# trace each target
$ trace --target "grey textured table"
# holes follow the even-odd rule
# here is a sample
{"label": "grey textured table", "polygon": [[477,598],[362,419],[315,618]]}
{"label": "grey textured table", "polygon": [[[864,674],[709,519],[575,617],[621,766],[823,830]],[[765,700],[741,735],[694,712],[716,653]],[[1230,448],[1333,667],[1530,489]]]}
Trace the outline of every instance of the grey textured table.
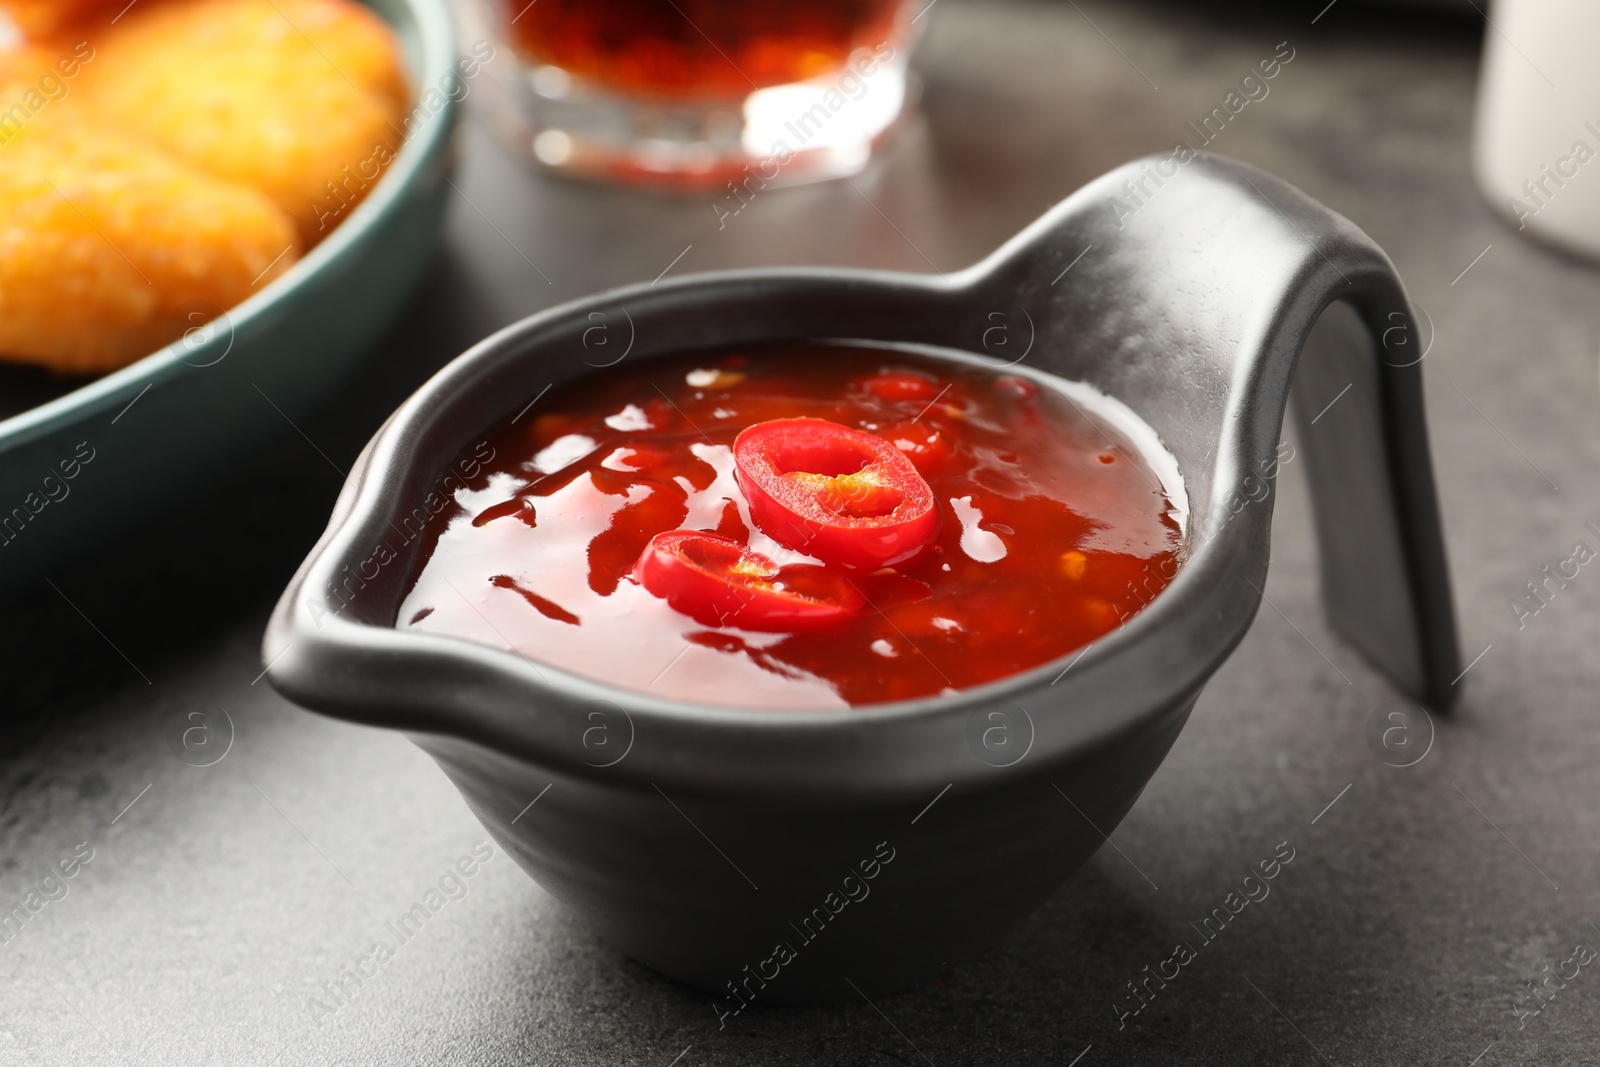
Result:
{"label": "grey textured table", "polygon": [[[849,183],[765,193],[719,232],[708,205],[533,179],[470,128],[445,247],[426,286],[360,381],[228,484],[196,492],[194,505],[7,605],[0,635],[6,691],[0,737],[0,911],[43,904],[0,944],[0,1064],[742,1064],[1477,1063],[1593,1063],[1600,1054],[1600,965],[1529,991],[1583,942],[1600,947],[1600,731],[1595,730],[1599,580],[1585,568],[1521,626],[1509,603],[1600,522],[1596,273],[1521,242],[1479,203],[1468,177],[1469,123],[1478,45],[1476,26],[1338,6],[1199,14],[1178,5],[940,1],[921,57],[925,109],[867,174]],[[431,369],[487,330],[563,298],[662,272],[806,261],[945,271],[971,262],[1085,180],[1134,155],[1169,147],[1282,40],[1295,59],[1209,146],[1274,170],[1353,218],[1388,249],[1437,330],[1425,371],[1467,659],[1463,702],[1414,767],[1386,766],[1366,732],[1392,693],[1322,622],[1301,472],[1291,461],[1281,476],[1268,604],[1113,842],[998,950],[914,994],[823,1009],[754,1011],[720,1032],[706,997],[658,978],[604,945],[497,853],[391,958],[360,968],[378,937],[484,836],[440,772],[399,736],[334,724],[287,705],[258,680],[257,638],[273,597],[321,526],[345,465],[386,412]],[[1250,905],[1136,1016],[1130,989],[1285,840],[1296,853],[1266,899]],[[177,758],[186,728],[212,729],[218,761]],[[65,860],[75,877],[44,881]]]}

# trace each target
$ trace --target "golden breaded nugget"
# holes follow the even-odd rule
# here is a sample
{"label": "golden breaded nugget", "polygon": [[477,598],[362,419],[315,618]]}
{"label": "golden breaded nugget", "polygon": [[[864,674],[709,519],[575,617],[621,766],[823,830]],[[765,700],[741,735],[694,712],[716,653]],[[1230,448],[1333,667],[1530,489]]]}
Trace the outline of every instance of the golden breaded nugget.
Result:
{"label": "golden breaded nugget", "polygon": [[400,47],[393,30],[369,8],[352,0],[273,0],[276,10],[315,46],[333,68],[354,84],[388,99],[399,113],[409,106],[411,95],[401,63]]}
{"label": "golden breaded nugget", "polygon": [[0,146],[4,145],[34,123],[60,114],[85,64],[92,61],[95,52],[86,41],[76,45],[44,46],[21,44],[8,48],[0,47]]}
{"label": "golden breaded nugget", "polygon": [[0,0],[0,10],[28,37],[43,37],[53,35],[88,24],[94,24],[114,18],[128,4],[128,0]]}
{"label": "golden breaded nugget", "polygon": [[171,153],[216,176],[254,186],[271,198],[293,219],[307,248],[326,236],[378,179],[403,138],[404,86],[393,36],[369,11],[345,0],[169,0],[136,7],[96,41],[97,57],[79,79],[86,104],[124,131],[152,138]]}
{"label": "golden breaded nugget", "polygon": [[288,268],[298,256],[298,235],[287,216],[261,192],[195,172],[144,141],[75,121],[79,116],[66,112],[52,122],[39,121],[0,147],[0,359],[39,363],[68,374],[110,372],[161,347],[197,322],[186,313],[196,308],[229,309]]}

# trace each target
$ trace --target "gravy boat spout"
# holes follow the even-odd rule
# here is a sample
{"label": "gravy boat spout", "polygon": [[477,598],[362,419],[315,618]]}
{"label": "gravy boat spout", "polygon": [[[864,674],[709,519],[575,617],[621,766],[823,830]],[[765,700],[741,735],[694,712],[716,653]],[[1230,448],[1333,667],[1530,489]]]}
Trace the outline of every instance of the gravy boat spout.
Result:
{"label": "gravy boat spout", "polygon": [[[711,992],[709,1007],[726,1026],[750,1003],[829,1001],[906,988],[994,943],[1055,891],[1120,822],[1173,743],[1204,684],[1245,634],[1263,596],[1281,425],[1291,400],[1300,417],[1322,560],[1324,597],[1334,627],[1409,696],[1439,709],[1449,704],[1460,658],[1425,426],[1417,321],[1385,254],[1355,226],[1285,183],[1242,164],[1202,154],[1181,167],[1165,156],[1126,165],[1083,188],[980,264],[946,278],[834,269],[734,271],[623,289],[539,313],[490,337],[447,366],[393,414],[357,462],[327,530],[278,603],[263,645],[272,683],[292,700],[330,716],[403,730],[438,762],[493,837],[538,883],[638,961]],[[1175,457],[1189,496],[1186,558],[1170,585],[1121,627],[1065,659],[948,696],[838,710],[786,711],[694,706],[616,687],[470,641],[394,628],[398,608],[419,562],[405,522],[438,498],[452,459],[550,387],[618,361],[813,337],[962,349],[1096,386],[1143,417]],[[610,348],[584,344],[595,324],[607,324]]]}

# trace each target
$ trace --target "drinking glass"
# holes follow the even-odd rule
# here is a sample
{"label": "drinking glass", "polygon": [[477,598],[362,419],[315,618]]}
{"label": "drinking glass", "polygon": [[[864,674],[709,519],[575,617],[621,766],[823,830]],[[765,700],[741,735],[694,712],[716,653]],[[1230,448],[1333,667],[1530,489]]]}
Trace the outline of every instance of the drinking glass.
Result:
{"label": "drinking glass", "polygon": [[553,170],[623,182],[698,189],[744,184],[753,188],[852,174],[864,167],[876,142],[895,124],[907,101],[909,53],[927,0],[474,0],[479,29],[499,46],[489,69],[496,88],[495,125],[514,146]]}

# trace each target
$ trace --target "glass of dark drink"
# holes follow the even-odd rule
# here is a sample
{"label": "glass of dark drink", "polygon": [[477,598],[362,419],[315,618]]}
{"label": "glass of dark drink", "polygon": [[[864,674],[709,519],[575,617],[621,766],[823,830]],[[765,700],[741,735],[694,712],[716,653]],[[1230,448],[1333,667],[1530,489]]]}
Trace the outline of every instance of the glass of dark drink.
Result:
{"label": "glass of dark drink", "polygon": [[502,92],[495,115],[499,129],[543,166],[580,175],[643,184],[714,190],[729,182],[752,188],[851,174],[863,168],[876,141],[894,125],[906,102],[908,54],[927,0],[477,0],[476,15],[487,35],[508,48],[497,49],[494,78]]}

